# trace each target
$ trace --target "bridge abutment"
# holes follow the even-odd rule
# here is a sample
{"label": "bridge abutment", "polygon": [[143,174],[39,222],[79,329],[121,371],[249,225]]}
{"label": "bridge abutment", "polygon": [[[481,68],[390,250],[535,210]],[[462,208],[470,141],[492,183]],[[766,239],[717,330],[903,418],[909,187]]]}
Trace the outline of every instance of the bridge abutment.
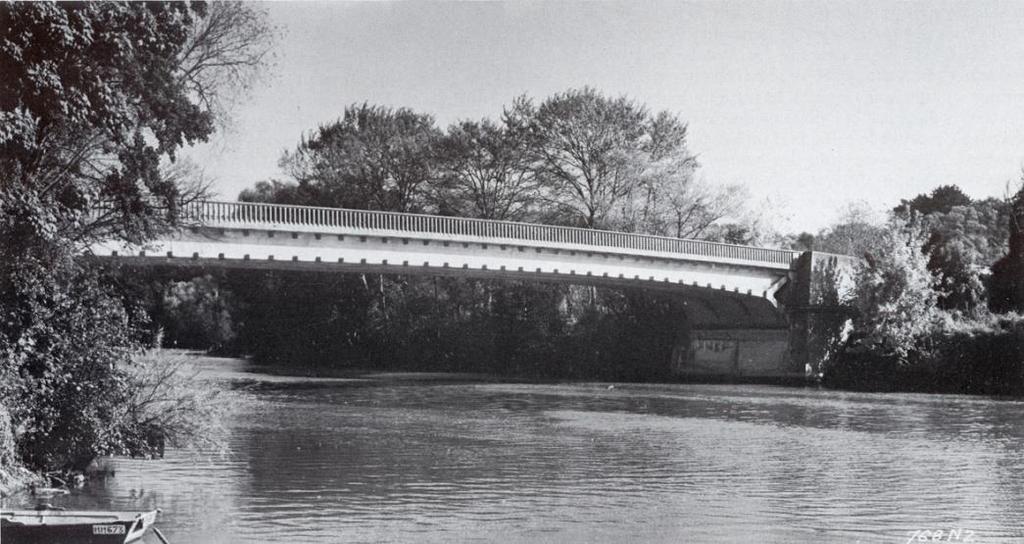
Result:
{"label": "bridge abutment", "polygon": [[673,373],[683,378],[696,379],[753,380],[799,380],[817,375],[831,350],[842,340],[846,326],[852,316],[851,309],[841,303],[852,287],[855,259],[821,252],[805,252],[794,261],[785,284],[776,295],[775,306],[747,299],[689,299],[686,305],[688,315],[685,321],[686,328],[674,350],[671,365]]}
{"label": "bridge abutment", "polygon": [[789,351],[793,371],[802,371],[810,377],[820,374],[822,364],[838,343],[844,340],[843,336],[848,323],[852,317],[852,310],[840,303],[853,288],[853,275],[856,259],[851,257],[819,252],[808,251],[800,255],[793,263],[790,282],[782,296],[781,306],[785,312],[789,326]]}

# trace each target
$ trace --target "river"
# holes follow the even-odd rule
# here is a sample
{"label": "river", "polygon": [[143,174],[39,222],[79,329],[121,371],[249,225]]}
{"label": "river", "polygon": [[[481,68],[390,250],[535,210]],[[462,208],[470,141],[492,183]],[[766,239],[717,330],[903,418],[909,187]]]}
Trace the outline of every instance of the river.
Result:
{"label": "river", "polygon": [[332,543],[337,542],[907,542],[914,536],[961,542],[1018,542],[1024,539],[1024,402],[948,395],[850,393],[759,385],[631,384],[534,384],[417,379],[413,376],[384,376],[369,380],[326,380],[264,376],[236,361],[205,359],[210,378],[236,384],[227,452],[199,454],[171,450],[163,461],[116,460],[116,475],[59,498],[61,507],[97,509],[163,509],[159,525],[171,543],[272,542]]}

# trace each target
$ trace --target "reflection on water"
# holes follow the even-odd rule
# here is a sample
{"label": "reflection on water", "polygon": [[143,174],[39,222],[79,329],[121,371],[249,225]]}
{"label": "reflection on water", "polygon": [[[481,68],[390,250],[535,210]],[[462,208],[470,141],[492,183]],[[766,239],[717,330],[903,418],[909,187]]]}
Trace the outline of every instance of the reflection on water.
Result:
{"label": "reflection on water", "polygon": [[171,542],[861,542],[906,542],[913,530],[972,529],[976,543],[1024,540],[1024,403],[971,397],[845,393],[763,386],[570,384],[554,385],[269,380],[242,396],[228,453],[196,458],[173,452],[163,462],[117,461],[117,476],[74,493],[61,505],[86,508],[163,508],[161,526]]}

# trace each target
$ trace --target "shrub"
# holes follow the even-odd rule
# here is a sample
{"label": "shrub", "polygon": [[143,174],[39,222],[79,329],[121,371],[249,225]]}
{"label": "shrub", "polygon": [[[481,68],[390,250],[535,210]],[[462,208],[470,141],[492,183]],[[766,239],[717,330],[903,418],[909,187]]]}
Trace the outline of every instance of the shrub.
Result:
{"label": "shrub", "polygon": [[153,350],[138,355],[125,369],[130,392],[124,404],[124,416],[133,432],[126,437],[127,448],[134,453],[162,456],[165,445],[204,450],[223,448],[226,441],[226,430],[222,422],[232,403],[228,392],[218,388],[215,383],[203,378],[193,358],[160,350]]}
{"label": "shrub", "polygon": [[30,469],[47,471],[83,468],[95,455],[124,452],[123,427],[118,419],[119,406],[125,400],[127,383],[120,367],[131,360],[128,318],[118,300],[105,289],[95,275],[67,261],[57,261],[48,267],[22,261],[23,266],[0,266],[0,281],[7,287],[0,290],[0,304],[5,320],[0,326],[0,363],[5,380],[0,385],[0,402],[5,403],[19,432],[16,438],[19,456]]}
{"label": "shrub", "polygon": [[931,349],[921,352],[913,364],[952,386],[954,390],[966,393],[1011,394],[1024,392],[1024,317],[1015,313],[1002,316],[990,315],[972,320],[949,320],[943,328],[931,337]]}
{"label": "shrub", "polygon": [[929,332],[941,315],[937,307],[937,281],[928,268],[928,256],[920,250],[924,244],[924,234],[918,225],[895,218],[868,243],[864,258],[855,271],[855,284],[851,301],[858,313],[854,326],[865,337],[865,341],[902,359],[916,347],[920,338]]}
{"label": "shrub", "polygon": [[931,330],[920,338],[916,347],[904,357],[878,351],[868,344],[848,345],[829,366],[824,377],[825,386],[860,390],[950,392],[980,394],[1024,394],[1024,316],[1017,314],[997,316],[990,315],[969,320],[955,319],[947,314],[947,319],[934,322]]}

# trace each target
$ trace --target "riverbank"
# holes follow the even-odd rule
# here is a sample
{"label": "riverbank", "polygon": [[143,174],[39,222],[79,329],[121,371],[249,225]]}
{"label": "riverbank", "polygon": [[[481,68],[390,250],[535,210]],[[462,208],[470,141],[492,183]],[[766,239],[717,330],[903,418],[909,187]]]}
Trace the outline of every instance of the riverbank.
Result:
{"label": "riverbank", "polygon": [[19,465],[10,466],[5,465],[0,468],[0,498],[4,497],[8,497],[18,492],[26,489],[34,485],[45,485],[45,478],[38,474],[34,473]]}
{"label": "riverbank", "polygon": [[1012,315],[994,316],[985,320],[954,324],[934,331],[919,342],[920,347],[903,358],[863,345],[848,345],[825,369],[822,382],[828,388],[840,390],[890,392],[954,393],[988,395],[1024,395],[1024,316]]}
{"label": "riverbank", "polygon": [[[1011,315],[946,329],[929,340],[929,351],[912,353],[905,359],[880,354],[860,345],[849,346],[828,364],[818,384],[828,390],[894,393],[968,394],[1018,396],[1024,395],[1024,317]],[[192,356],[207,378],[230,377],[234,388],[287,388],[291,383],[304,388],[320,386],[327,387],[343,383],[370,385],[384,383],[511,383],[538,384],[606,382],[630,384],[629,380],[602,380],[598,377],[573,379],[477,372],[431,372],[342,367],[323,365],[267,365],[244,359],[209,356],[199,351],[166,351]],[[665,379],[631,382],[658,384],[757,384],[786,386],[796,388],[814,386],[815,382],[803,378],[770,379],[717,375],[680,375]]]}
{"label": "riverbank", "polygon": [[16,455],[15,444],[12,425],[6,407],[0,404],[0,497],[6,497],[17,491],[25,488],[33,484],[41,484],[44,480],[41,476],[30,471],[22,466]]}

